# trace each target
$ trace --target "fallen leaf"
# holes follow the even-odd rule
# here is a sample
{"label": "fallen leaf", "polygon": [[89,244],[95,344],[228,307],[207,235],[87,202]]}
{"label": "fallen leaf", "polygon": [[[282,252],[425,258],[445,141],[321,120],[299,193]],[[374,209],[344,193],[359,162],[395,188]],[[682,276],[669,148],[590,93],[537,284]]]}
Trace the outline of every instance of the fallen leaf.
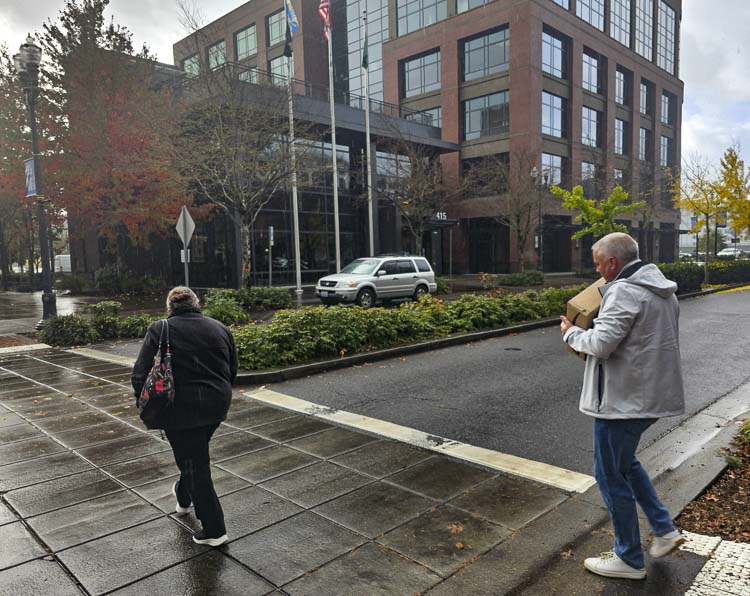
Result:
{"label": "fallen leaf", "polygon": [[463,524],[457,523],[453,523],[448,526],[448,528],[452,534],[455,534],[463,532],[464,528]]}
{"label": "fallen leaf", "polygon": [[570,559],[574,557],[573,549],[569,549],[569,550],[561,552],[560,555],[563,559]]}
{"label": "fallen leaf", "polygon": [[463,550],[465,547],[463,543],[461,542],[457,542],[455,545],[455,547],[459,550]]}

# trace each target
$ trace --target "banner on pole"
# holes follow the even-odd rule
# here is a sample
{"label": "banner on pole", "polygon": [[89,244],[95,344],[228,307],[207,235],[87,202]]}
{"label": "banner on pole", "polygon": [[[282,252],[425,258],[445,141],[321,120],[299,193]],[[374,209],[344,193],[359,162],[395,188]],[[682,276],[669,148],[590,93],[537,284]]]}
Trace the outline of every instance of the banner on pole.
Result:
{"label": "banner on pole", "polygon": [[26,190],[26,197],[36,196],[37,192],[36,188],[35,169],[35,161],[33,157],[24,161],[25,170]]}

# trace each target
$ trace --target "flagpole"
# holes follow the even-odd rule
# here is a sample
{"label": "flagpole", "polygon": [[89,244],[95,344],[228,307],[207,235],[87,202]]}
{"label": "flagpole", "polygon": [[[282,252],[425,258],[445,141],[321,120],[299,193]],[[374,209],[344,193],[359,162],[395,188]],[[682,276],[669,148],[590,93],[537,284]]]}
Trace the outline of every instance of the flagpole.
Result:
{"label": "flagpole", "polygon": [[332,30],[330,16],[329,12],[328,23],[329,23],[328,32],[328,38],[327,42],[328,50],[329,86],[329,94],[331,125],[332,161],[333,183],[334,222],[336,264],[336,272],[338,273],[341,269],[341,256],[340,241],[339,218],[338,184],[337,165],[336,121],[335,117],[334,94],[334,78],[332,52]]}
{"label": "flagpole", "polygon": [[[362,67],[364,74],[365,100],[366,153],[367,157],[367,185],[368,207],[369,245],[369,252],[371,257],[375,256],[374,239],[374,225],[372,177],[372,162],[370,132],[370,112],[369,89],[369,63],[363,58]],[[367,49],[368,47],[367,11],[363,9],[364,35],[364,48],[363,57],[368,55]]]}
{"label": "flagpole", "polygon": [[[292,56],[291,47],[289,40],[289,21],[285,18],[287,30],[287,43],[290,49],[287,60],[289,136],[291,167],[292,201],[295,265],[296,287],[295,291],[297,308],[301,306],[301,300],[303,292],[301,282],[301,256],[298,202],[294,124]],[[284,10],[286,15],[288,0],[284,0]]]}

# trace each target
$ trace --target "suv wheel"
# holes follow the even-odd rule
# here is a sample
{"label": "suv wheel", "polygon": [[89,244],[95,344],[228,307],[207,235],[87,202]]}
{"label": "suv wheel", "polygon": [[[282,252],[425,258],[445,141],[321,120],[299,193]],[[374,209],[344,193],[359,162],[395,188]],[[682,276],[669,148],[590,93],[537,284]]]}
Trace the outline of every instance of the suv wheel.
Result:
{"label": "suv wheel", "polygon": [[375,302],[375,294],[372,290],[368,288],[364,288],[358,293],[356,300],[356,304],[363,308],[369,308],[373,306]]}
{"label": "suv wheel", "polygon": [[427,287],[423,285],[418,285],[420,286],[417,286],[414,292],[412,297],[414,301],[418,301],[418,299],[428,293],[428,291]]}

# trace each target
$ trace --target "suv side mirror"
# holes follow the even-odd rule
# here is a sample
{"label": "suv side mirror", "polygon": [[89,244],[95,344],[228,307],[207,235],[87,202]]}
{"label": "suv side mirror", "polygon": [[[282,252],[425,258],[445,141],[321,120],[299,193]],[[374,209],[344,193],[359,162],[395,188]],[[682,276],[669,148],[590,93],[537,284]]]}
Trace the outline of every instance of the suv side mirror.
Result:
{"label": "suv side mirror", "polygon": [[379,276],[384,276],[386,275],[386,271],[384,269],[380,269],[382,270],[377,271],[376,276],[381,277]]}

